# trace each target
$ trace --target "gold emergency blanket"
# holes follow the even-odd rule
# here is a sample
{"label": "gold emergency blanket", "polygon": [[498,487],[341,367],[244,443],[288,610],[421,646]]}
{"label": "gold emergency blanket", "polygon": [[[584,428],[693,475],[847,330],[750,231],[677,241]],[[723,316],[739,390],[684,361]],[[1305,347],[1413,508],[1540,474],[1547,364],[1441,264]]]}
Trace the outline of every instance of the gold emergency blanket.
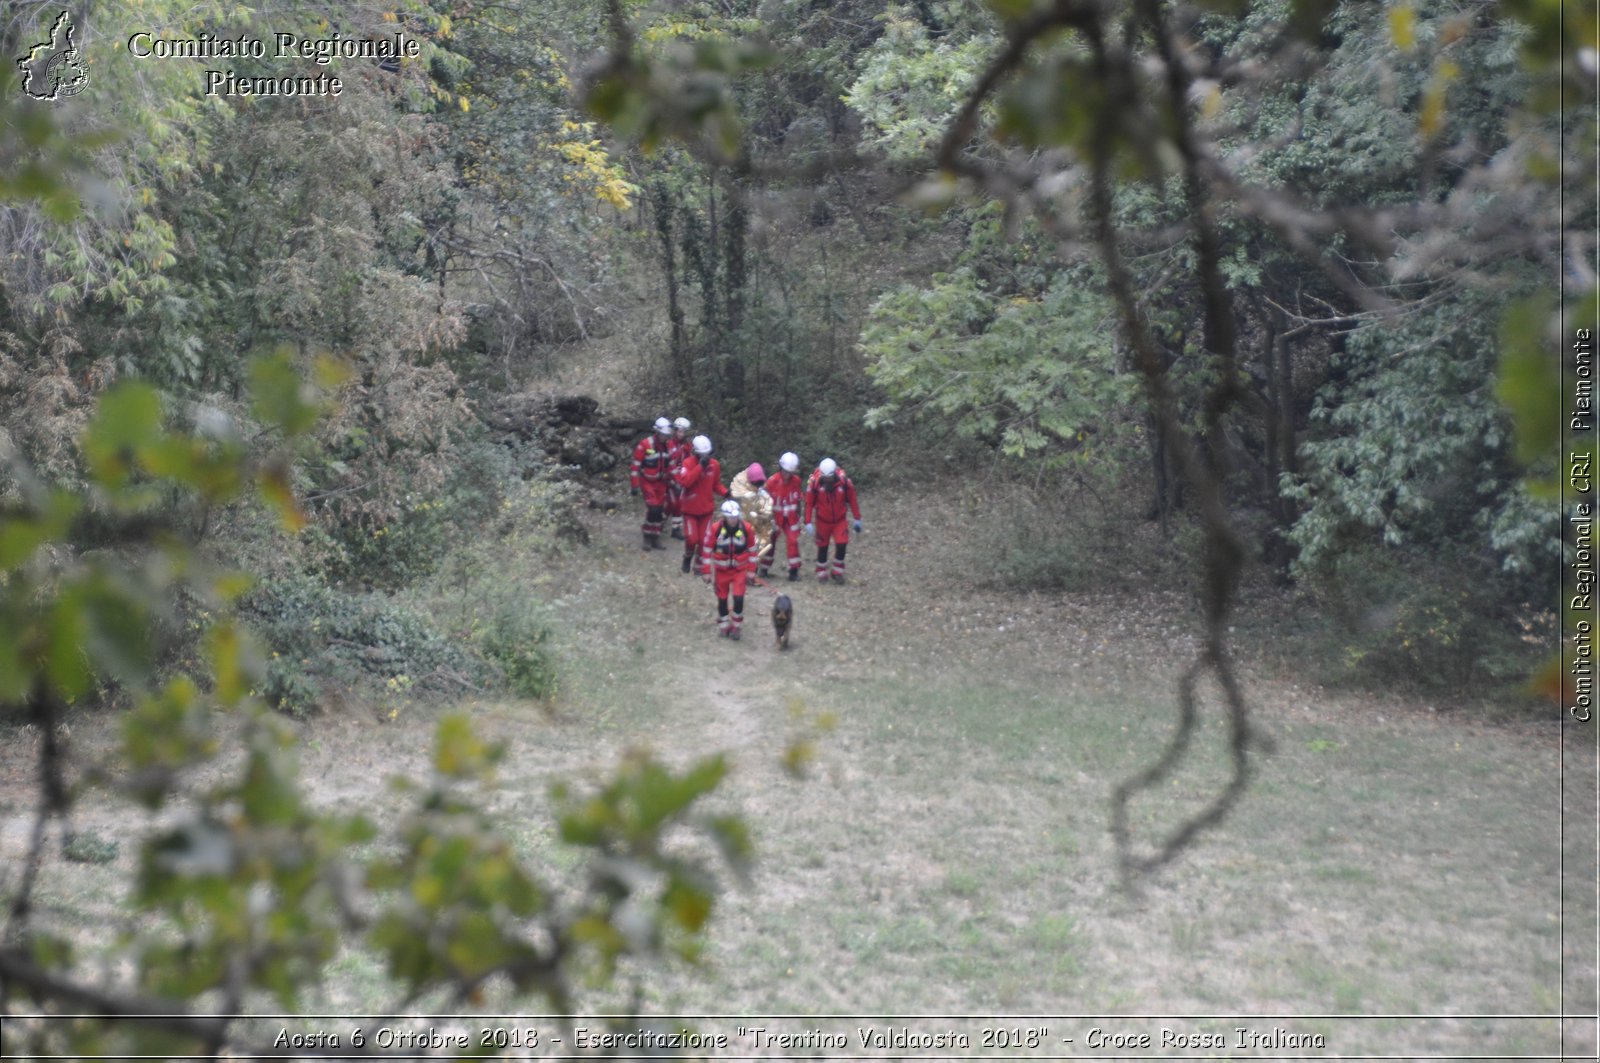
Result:
{"label": "gold emergency blanket", "polygon": [[752,525],[760,544],[758,549],[763,551],[774,541],[773,500],[765,491],[751,484],[746,471],[741,471],[733,480],[729,489],[730,496],[740,504],[742,517]]}

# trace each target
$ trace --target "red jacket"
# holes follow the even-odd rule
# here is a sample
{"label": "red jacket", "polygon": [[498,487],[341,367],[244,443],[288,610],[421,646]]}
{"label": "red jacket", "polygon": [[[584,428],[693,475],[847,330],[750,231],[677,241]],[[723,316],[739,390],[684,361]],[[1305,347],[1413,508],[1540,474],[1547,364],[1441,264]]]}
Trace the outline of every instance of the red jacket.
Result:
{"label": "red jacket", "polygon": [[688,457],[692,455],[692,441],[688,439],[680,439],[675,436],[670,439],[668,444],[669,462],[672,468],[680,467]]}
{"label": "red jacket", "polygon": [[[692,442],[687,439],[679,439],[675,435],[668,441],[668,497],[675,500],[680,499],[683,489],[676,481],[676,474],[683,463],[692,453]],[[681,515],[681,506],[673,511]]]}
{"label": "red jacket", "polygon": [[757,536],[749,521],[741,520],[731,529],[721,517],[708,523],[701,550],[702,562],[714,570],[737,571],[741,569],[753,571],[756,565]]}
{"label": "red jacket", "polygon": [[639,442],[634,449],[630,469],[630,485],[635,488],[640,487],[642,481],[660,482],[668,480],[670,473],[671,438],[664,440],[653,433]]}
{"label": "red jacket", "polygon": [[844,521],[847,507],[854,519],[861,520],[855,487],[841,468],[832,489],[822,487],[819,476],[814,470],[806,489],[805,503],[806,523],[834,524]]}
{"label": "red jacket", "polygon": [[787,473],[780,470],[766,481],[765,488],[773,501],[774,524],[779,528],[793,528],[801,523],[801,508],[804,502],[805,491],[800,475]]}
{"label": "red jacket", "polygon": [[684,489],[680,508],[685,515],[700,517],[710,514],[715,507],[717,498],[728,494],[720,479],[720,463],[712,456],[703,465],[697,455],[690,454],[673,476],[674,481]]}

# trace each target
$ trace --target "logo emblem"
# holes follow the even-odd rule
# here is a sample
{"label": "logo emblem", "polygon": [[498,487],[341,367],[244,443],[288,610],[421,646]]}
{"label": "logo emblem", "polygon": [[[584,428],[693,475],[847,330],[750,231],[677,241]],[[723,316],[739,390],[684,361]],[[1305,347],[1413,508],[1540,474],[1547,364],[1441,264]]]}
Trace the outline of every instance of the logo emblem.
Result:
{"label": "logo emblem", "polygon": [[16,61],[22,73],[22,87],[25,94],[34,99],[52,101],[77,95],[88,83],[88,71],[82,55],[73,40],[73,24],[69,11],[63,10],[51,28],[49,39],[34,45],[26,55]]}

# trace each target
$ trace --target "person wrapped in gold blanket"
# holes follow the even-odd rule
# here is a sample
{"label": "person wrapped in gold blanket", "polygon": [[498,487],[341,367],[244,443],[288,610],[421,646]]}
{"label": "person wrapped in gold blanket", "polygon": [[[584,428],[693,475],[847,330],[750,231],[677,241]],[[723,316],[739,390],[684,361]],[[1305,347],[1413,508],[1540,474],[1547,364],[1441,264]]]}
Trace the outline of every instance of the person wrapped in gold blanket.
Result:
{"label": "person wrapped in gold blanket", "polygon": [[766,577],[774,555],[774,531],[773,500],[764,489],[766,475],[760,463],[754,463],[735,476],[729,488],[730,497],[739,502],[744,519],[750,523],[759,541],[756,575]]}

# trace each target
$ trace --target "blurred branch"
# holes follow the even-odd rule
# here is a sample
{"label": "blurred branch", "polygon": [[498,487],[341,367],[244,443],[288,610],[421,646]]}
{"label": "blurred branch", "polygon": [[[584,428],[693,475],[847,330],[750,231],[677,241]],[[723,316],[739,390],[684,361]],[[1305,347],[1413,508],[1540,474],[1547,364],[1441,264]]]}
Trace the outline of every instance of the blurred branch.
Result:
{"label": "blurred branch", "polygon": [[192,1013],[184,1002],[99,989],[56,974],[32,963],[19,949],[0,949],[0,995],[23,991],[36,1000],[68,1004],[91,1014],[107,1017],[136,1018],[167,1030],[209,1042],[220,1042],[225,1036],[230,1020],[224,1017]]}

